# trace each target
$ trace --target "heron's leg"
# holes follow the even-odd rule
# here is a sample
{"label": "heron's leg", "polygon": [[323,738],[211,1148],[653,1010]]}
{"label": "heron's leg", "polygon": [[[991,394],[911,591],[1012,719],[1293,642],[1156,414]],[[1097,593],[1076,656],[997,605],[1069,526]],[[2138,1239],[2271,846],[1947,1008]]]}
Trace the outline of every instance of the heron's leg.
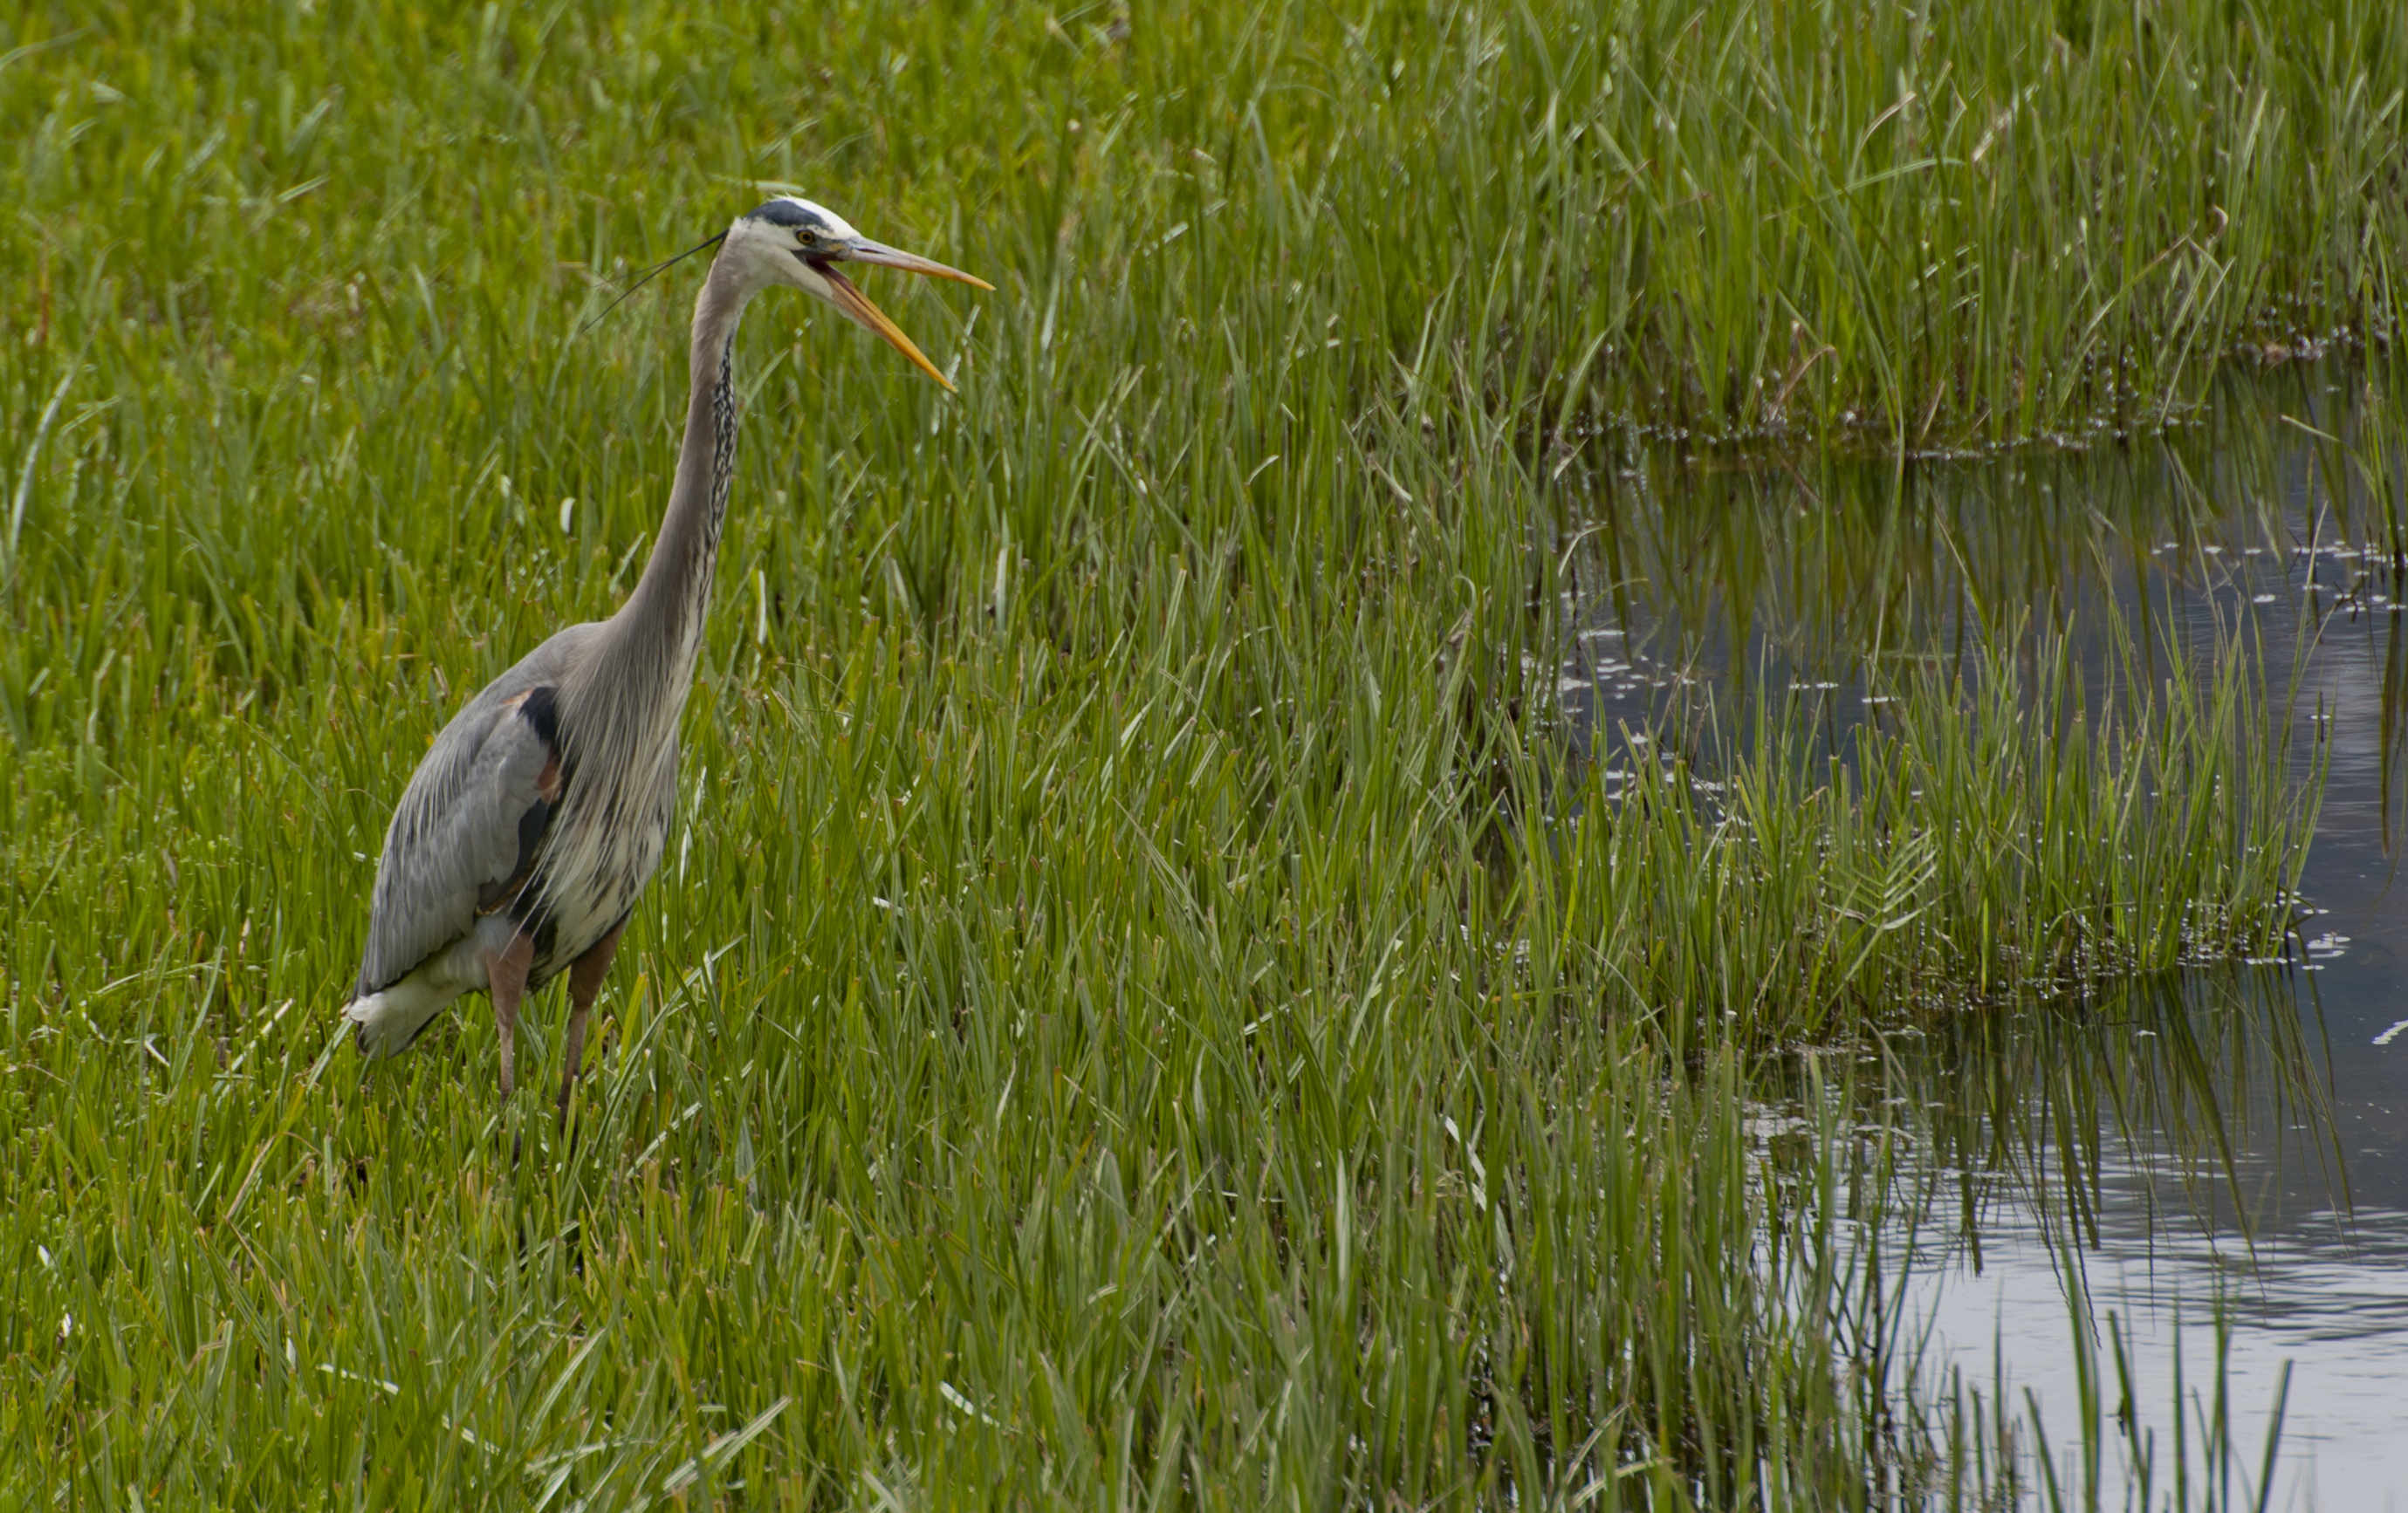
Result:
{"label": "heron's leg", "polygon": [[530,935],[523,932],[514,935],[507,948],[499,952],[482,952],[488,978],[488,990],[495,1011],[499,1045],[501,1093],[506,1101],[513,1090],[513,1042],[520,1006],[533,958],[534,943]]}
{"label": "heron's leg", "polygon": [[573,962],[569,974],[570,1014],[566,1034],[566,1066],[558,1101],[560,1117],[565,1122],[573,1085],[580,1076],[582,1045],[589,1011],[606,977],[626,921],[624,916],[600,940]]}

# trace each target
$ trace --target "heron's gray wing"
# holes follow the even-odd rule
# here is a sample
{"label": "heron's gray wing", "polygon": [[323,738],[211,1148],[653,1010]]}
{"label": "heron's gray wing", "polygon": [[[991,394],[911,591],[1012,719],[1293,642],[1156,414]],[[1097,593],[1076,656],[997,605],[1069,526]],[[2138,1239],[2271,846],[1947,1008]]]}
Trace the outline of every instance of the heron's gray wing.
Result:
{"label": "heron's gray wing", "polygon": [[442,731],[396,806],[378,869],[367,943],[357,990],[360,995],[380,992],[465,935],[480,915],[507,906],[525,884],[560,797],[564,782],[556,689],[547,682],[512,690],[509,685],[543,670],[524,664],[479,695]]}

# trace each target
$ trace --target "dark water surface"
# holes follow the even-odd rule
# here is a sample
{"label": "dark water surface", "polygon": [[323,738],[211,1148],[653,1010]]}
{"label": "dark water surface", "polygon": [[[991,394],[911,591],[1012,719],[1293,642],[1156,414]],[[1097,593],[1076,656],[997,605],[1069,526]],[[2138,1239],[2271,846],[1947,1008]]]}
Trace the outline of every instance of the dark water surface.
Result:
{"label": "dark water surface", "polygon": [[1824,700],[1837,727],[1862,717],[1862,670],[1882,657],[1954,654],[1984,639],[2064,626],[2104,665],[2112,624],[2139,645],[2260,659],[2273,718],[2292,722],[2294,780],[2323,781],[2322,806],[2302,879],[2303,917],[2285,961],[2206,966],[2124,988],[2102,1002],[1910,1032],[1884,1048],[1895,1064],[1885,1101],[1928,1109],[1907,1314],[1924,1335],[1925,1380],[1960,1379],[2014,1416],[2031,1492],[2044,1444],[2065,1506],[2085,1506],[2086,1477],[2118,1507],[2144,1476],[2163,1506],[2186,1460],[2186,1506],[2207,1506],[2205,1450],[2220,1419],[2230,1454],[2215,1506],[2253,1506],[2274,1406],[2284,1407],[2269,1508],[2408,1510],[2408,878],[2400,874],[2408,700],[2408,583],[2393,547],[2407,544],[2401,388],[2380,372],[2332,364],[2228,382],[2194,428],[2127,448],[1799,473],[1784,464],[1632,455],[1616,472],[1579,552],[1584,628],[1562,682],[1565,708],[1589,733],[1659,726],[1670,707],[1771,687]]}

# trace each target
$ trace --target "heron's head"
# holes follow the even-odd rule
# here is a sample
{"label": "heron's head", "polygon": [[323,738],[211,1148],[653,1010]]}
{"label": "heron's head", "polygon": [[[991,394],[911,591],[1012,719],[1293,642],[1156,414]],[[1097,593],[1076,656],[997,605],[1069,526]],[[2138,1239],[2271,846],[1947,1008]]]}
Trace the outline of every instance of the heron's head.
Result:
{"label": "heron's head", "polygon": [[755,288],[781,285],[796,287],[829,304],[849,320],[885,339],[931,378],[951,391],[952,385],[901,330],[862,293],[841,268],[848,264],[884,266],[990,290],[993,286],[976,277],[864,237],[834,212],[809,200],[781,195],[732,222],[719,257]]}

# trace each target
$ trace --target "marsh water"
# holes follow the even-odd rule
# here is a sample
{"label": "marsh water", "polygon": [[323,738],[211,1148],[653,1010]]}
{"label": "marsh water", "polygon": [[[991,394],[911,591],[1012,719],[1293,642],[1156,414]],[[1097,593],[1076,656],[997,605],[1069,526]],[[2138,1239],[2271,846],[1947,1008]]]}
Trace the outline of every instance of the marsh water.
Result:
{"label": "marsh water", "polygon": [[[2408,578],[2401,575],[2401,395],[2360,365],[2319,364],[2228,379],[2192,422],[2163,437],[2088,448],[1800,471],[1779,459],[1628,448],[1582,525],[1579,628],[1560,681],[1564,708],[1590,741],[1657,727],[1670,708],[1764,690],[1813,700],[1835,729],[1863,717],[1867,667],[1891,656],[1960,655],[1969,641],[2062,628],[2102,666],[2110,641],[2189,659],[2256,658],[2271,719],[2289,723],[2289,780],[2322,788],[2295,933],[2280,959],[2203,965],[2126,984],[2086,1001],[1909,1024],[1870,1051],[1882,1106],[1920,1111],[1902,1125],[1919,1196],[1899,1219],[1908,1254],[1898,1313],[1919,1381],[1970,1391],[2013,1423],[2025,1492],[2040,1505],[2408,1509],[2408,894],[2399,864],[2408,791]],[[2271,1483],[2265,1447],[2280,1425]]]}

